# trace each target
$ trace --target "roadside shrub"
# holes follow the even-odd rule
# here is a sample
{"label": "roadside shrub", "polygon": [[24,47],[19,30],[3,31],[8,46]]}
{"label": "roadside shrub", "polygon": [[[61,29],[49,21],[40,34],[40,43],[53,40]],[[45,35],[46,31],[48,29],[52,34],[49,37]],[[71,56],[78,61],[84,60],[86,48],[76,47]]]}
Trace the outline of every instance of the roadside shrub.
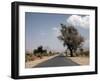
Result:
{"label": "roadside shrub", "polygon": [[32,54],[25,54],[25,62],[30,61],[34,61],[37,57]]}
{"label": "roadside shrub", "polygon": [[81,51],[83,52],[79,52],[75,55],[78,56],[84,56],[89,57],[89,51]]}
{"label": "roadside shrub", "polygon": [[89,51],[86,51],[82,53],[86,56],[89,56]]}

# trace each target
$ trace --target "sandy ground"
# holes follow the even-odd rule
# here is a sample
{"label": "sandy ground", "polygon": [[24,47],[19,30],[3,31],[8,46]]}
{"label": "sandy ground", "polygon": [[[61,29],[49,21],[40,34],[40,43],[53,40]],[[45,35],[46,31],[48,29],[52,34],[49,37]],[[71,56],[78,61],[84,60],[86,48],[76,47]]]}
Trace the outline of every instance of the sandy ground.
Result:
{"label": "sandy ground", "polygon": [[59,55],[52,55],[54,56],[44,57],[42,59],[38,59],[34,61],[29,61],[25,63],[25,68],[31,68],[39,64],[40,63],[41,63],[48,60],[53,58]]}
{"label": "sandy ground", "polygon": [[70,57],[68,58],[75,62],[81,65],[89,65],[89,57]]}

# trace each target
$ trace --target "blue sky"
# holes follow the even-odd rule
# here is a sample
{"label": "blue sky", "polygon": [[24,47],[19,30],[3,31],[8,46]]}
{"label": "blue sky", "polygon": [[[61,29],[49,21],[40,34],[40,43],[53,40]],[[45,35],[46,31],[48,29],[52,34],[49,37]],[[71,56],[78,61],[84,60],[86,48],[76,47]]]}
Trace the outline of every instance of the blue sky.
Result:
{"label": "blue sky", "polygon": [[[60,51],[60,52],[65,50],[65,48],[63,46],[61,41],[59,40],[58,40],[57,36],[58,36],[60,32],[59,33],[60,27],[60,23],[67,24],[65,25],[70,24],[71,24],[75,26],[77,26],[77,28],[81,34],[83,36],[84,36],[87,41],[89,41],[89,30],[88,23],[84,21],[88,21],[87,18],[88,20],[87,16],[82,15],[78,15],[64,14],[56,14],[42,13],[38,13],[26,12],[25,15],[25,47],[26,51],[32,52],[32,50],[37,48],[38,46],[42,45],[44,48],[55,51]],[[87,42],[86,46],[85,44],[84,47],[88,47],[89,43]]]}

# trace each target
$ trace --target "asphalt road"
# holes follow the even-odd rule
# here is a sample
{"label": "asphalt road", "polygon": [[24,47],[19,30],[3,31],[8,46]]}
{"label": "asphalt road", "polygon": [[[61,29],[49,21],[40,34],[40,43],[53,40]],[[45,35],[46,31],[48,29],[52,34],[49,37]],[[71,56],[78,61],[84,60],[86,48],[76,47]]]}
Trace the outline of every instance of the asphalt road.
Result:
{"label": "asphalt road", "polygon": [[68,58],[64,56],[60,55],[58,56],[44,62],[39,64],[36,66],[34,67],[52,67],[65,66],[76,66],[80,65],[74,62]]}

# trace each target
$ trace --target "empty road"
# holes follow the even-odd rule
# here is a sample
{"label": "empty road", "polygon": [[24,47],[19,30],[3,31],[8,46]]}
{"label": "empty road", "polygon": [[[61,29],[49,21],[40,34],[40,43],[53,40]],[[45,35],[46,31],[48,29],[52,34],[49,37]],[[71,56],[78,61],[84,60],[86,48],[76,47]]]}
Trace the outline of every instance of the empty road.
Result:
{"label": "empty road", "polygon": [[60,54],[60,55],[51,59],[39,64],[36,66],[34,67],[52,67],[65,66],[75,66],[80,65],[74,62],[68,58],[63,56]]}

